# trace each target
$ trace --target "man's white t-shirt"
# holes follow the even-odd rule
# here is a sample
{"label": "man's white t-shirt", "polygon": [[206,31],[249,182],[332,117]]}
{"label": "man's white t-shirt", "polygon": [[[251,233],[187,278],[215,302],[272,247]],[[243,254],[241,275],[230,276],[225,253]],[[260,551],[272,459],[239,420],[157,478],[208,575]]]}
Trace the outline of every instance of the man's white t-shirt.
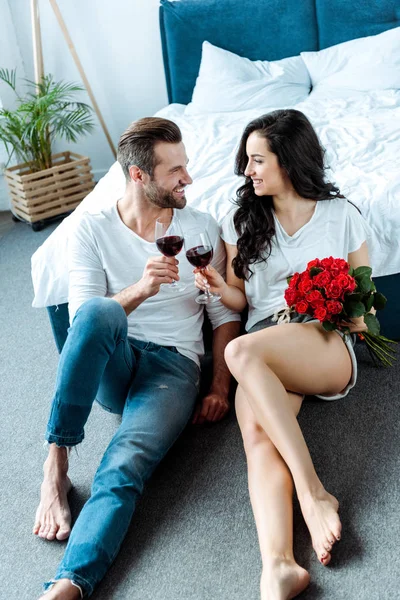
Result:
{"label": "man's white t-shirt", "polygon": [[[115,203],[95,214],[84,213],[75,229],[69,237],[68,250],[69,294],[69,311],[71,324],[78,307],[89,298],[101,296],[110,297],[140,280],[148,258],[160,255],[155,243],[144,240],[125,225],[120,217]],[[199,359],[204,352],[202,332],[203,307],[194,301],[199,292],[194,283],[193,269],[182,250],[177,256],[180,280],[188,285],[184,292],[171,292],[166,285],[162,285],[159,292],[142,303],[128,316],[128,335],[139,340],[148,341],[167,346],[175,346],[179,352],[199,364]],[[174,211],[174,216],[178,218],[184,233],[194,230],[208,233],[214,249],[212,264],[221,274],[225,274],[226,258],[224,246],[220,238],[220,228],[212,216],[189,207]],[[214,329],[228,321],[240,321],[240,315],[229,310],[218,302],[205,306]]]}
{"label": "man's white t-shirt", "polygon": [[[276,233],[272,240],[272,251],[266,262],[249,265],[254,273],[244,285],[249,308],[249,314],[245,329],[248,330],[258,322],[272,315],[285,306],[284,293],[287,287],[287,278],[295,273],[304,271],[308,262],[316,258],[334,257],[348,259],[348,254],[359,249],[367,237],[369,229],[367,224],[355,206],[343,198],[317,202],[311,219],[292,236],[287,234],[274,213]],[[238,239],[233,220],[237,206],[225,218],[222,224],[222,237],[227,244],[236,245]]]}

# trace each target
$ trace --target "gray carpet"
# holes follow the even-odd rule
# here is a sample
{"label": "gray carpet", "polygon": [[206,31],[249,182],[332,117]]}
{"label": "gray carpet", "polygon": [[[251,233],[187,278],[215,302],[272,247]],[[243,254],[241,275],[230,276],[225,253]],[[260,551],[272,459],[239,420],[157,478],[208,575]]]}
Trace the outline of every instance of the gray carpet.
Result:
{"label": "gray carpet", "polygon": [[[94,595],[94,599],[165,600],[257,600],[260,569],[258,546],[247,492],[245,459],[235,418],[232,413],[224,422],[211,427],[189,428],[157,470],[136,513],[123,548],[107,576]],[[314,557],[308,535],[297,506],[295,510],[295,551],[299,562],[311,571],[312,585],[300,598],[311,600],[382,600],[399,598],[400,564],[398,548],[400,539],[399,448],[399,404],[400,366],[387,370],[373,368],[363,347],[357,347],[360,369],[358,386],[345,401],[330,403],[308,400],[301,412],[300,421],[319,474],[326,487],[340,499],[344,531],[329,568],[321,567]],[[42,581],[52,578],[66,544],[35,539],[31,532],[41,479],[41,469],[46,453],[43,447],[43,436],[53,389],[58,358],[45,310],[31,309],[30,256],[55,226],[36,233],[23,224],[15,224],[0,241],[0,300],[1,450],[1,595],[9,600],[34,599],[40,594]],[[71,498],[74,517],[88,497],[92,478],[103,451],[118,423],[117,419],[95,407],[88,423],[85,441],[71,459],[71,476],[75,486]]]}

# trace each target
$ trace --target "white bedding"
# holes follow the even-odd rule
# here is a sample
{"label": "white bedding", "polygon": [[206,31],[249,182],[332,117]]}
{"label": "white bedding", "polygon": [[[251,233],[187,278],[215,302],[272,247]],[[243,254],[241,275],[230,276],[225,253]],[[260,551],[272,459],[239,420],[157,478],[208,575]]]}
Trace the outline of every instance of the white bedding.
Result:
{"label": "white bedding", "polygon": [[[295,106],[309,117],[326,149],[327,178],[335,182],[346,196],[359,207],[371,228],[369,243],[371,262],[375,277],[400,273],[400,91],[384,90],[353,94],[345,92],[327,96],[323,93],[312,92],[307,99]],[[220,222],[230,209],[240,180],[233,173],[235,153],[244,126],[253,118],[262,114],[262,110],[192,116],[184,116],[184,105],[172,104],[157,113],[176,122],[181,129],[189,160],[189,171],[195,182],[187,189],[188,203],[198,209],[210,213]],[[116,162],[95,188],[78,207],[53,233],[32,257],[32,272],[35,294],[33,306],[39,307],[68,302],[68,275],[66,268],[68,233],[85,210],[92,212],[117,200],[123,193],[125,182],[120,166]]]}

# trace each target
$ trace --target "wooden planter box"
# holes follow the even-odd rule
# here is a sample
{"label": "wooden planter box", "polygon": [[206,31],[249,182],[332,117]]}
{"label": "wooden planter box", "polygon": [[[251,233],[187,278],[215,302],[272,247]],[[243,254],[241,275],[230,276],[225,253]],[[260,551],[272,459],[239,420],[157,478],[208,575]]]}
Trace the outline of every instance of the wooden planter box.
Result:
{"label": "wooden planter box", "polygon": [[93,188],[95,184],[91,170],[90,159],[75,153],[67,151],[52,156],[53,167],[38,172],[32,173],[28,164],[22,164],[6,169],[4,173],[8,185],[11,198],[12,210],[18,217],[32,224],[34,229],[39,229],[39,222],[52,217],[72,211]]}

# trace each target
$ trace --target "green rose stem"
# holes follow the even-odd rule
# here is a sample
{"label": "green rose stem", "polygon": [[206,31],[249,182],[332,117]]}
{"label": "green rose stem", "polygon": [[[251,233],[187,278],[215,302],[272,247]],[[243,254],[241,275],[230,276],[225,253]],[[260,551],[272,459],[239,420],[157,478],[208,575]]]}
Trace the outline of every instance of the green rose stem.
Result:
{"label": "green rose stem", "polygon": [[375,334],[371,334],[367,332],[361,333],[365,341],[368,348],[372,350],[371,356],[375,354],[381,361],[381,362],[387,366],[393,366],[393,360],[396,360],[395,355],[395,350],[386,345],[388,343],[397,344],[393,340],[389,340],[383,336],[376,336]]}

